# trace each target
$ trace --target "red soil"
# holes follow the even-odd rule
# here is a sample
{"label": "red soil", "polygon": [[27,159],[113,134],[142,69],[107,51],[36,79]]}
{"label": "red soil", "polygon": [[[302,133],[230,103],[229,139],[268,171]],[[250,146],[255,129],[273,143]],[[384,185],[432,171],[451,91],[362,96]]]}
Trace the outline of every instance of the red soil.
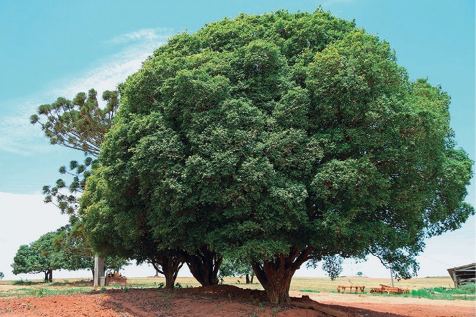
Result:
{"label": "red soil", "polygon": [[[97,316],[108,317],[125,316],[129,317],[176,316],[276,316],[283,317],[306,316],[329,316],[319,311],[294,307],[276,307],[264,301],[262,291],[243,289],[226,285],[220,286],[179,289],[171,291],[160,289],[148,289],[108,290],[104,293],[95,293],[59,296],[14,298],[0,300],[0,317],[21,316],[56,316],[60,317],[73,316]],[[432,301],[428,303],[424,300],[415,300],[405,303],[398,298],[387,298],[383,302],[376,297],[361,300],[352,294],[347,297],[331,297],[326,298],[326,294],[319,294],[314,297],[327,305],[320,304],[310,299],[294,299],[295,305],[313,306],[319,309],[336,311],[343,316],[366,316],[392,317],[409,316],[428,317],[443,316],[466,317],[475,316],[474,302],[452,301]]]}

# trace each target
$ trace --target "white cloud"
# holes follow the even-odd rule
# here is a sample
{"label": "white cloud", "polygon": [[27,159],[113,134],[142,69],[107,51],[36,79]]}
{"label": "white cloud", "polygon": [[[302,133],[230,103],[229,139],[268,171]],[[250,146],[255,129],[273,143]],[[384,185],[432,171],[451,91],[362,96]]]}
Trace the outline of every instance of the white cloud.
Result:
{"label": "white cloud", "polygon": [[50,95],[55,96],[64,96],[71,99],[76,93],[82,91],[86,92],[93,87],[100,94],[105,90],[113,90],[130,75],[137,71],[141,67],[144,60],[155,51],[153,50],[166,43],[167,39],[171,33],[166,34],[167,29],[143,29],[135,32],[121,35],[107,42],[121,44],[122,43],[135,42],[126,46],[115,54],[106,58],[96,62],[97,66],[80,74],[76,74],[68,78],[64,78],[56,82],[52,83],[52,87],[60,87],[51,89]]}
{"label": "white cloud", "polygon": [[121,44],[133,41],[146,40],[146,41],[157,40],[165,40],[169,37],[173,30],[165,28],[150,28],[138,30],[133,32],[120,35],[106,42],[106,43],[111,44]]}
{"label": "white cloud", "polygon": [[16,100],[3,101],[2,109],[17,109],[12,114],[0,118],[0,151],[25,155],[42,152],[48,152],[54,150],[49,144],[40,128],[29,123],[29,116],[34,113],[39,105],[52,102],[59,96],[71,99],[79,92],[86,92],[92,88],[96,89],[100,97],[103,91],[116,89],[117,85],[139,69],[146,58],[157,48],[166,43],[168,36],[166,32],[171,30],[163,29],[145,29],[116,37],[108,42],[115,44],[125,44],[117,53],[95,62],[90,69],[47,84],[50,88],[43,93],[30,97],[20,98]]}
{"label": "white cloud", "polygon": [[[48,142],[42,137],[43,133],[39,128],[31,125],[29,121],[29,115],[33,114],[36,108],[40,103],[30,100],[28,101],[23,101],[17,105],[19,108],[16,113],[0,118],[0,151],[4,151],[17,154],[26,155],[33,153],[40,153],[48,151]],[[34,140],[34,142],[29,142],[29,140]]]}

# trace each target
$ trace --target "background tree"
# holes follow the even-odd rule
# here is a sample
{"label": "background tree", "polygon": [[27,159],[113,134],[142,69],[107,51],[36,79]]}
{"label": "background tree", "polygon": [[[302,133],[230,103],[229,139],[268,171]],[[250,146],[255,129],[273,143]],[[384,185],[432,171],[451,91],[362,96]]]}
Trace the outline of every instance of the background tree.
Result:
{"label": "background tree", "polygon": [[449,96],[438,87],[433,87],[425,80],[410,81],[404,68],[399,66],[389,44],[355,27],[354,23],[338,19],[318,9],[314,14],[278,12],[256,16],[243,15],[209,24],[195,34],[180,34],[158,49],[120,88],[121,106],[116,123],[106,136],[100,155],[108,205],[113,212],[109,221],[135,230],[138,226],[123,219],[141,219],[141,225],[150,228],[155,240],[172,249],[182,249],[193,255],[200,249],[209,269],[205,279],[213,275],[221,262],[220,254],[249,261],[272,303],[288,303],[290,282],[295,271],[307,260],[318,261],[337,254],[343,257],[365,258],[370,253],[389,263],[402,277],[409,278],[418,268],[415,258],[424,248],[424,238],[459,228],[475,209],[463,202],[472,172],[472,163],[463,150],[456,149],[449,123]]}
{"label": "background tree", "polygon": [[[55,204],[62,212],[76,217],[79,206],[78,199],[84,190],[86,180],[91,174],[92,170],[98,166],[98,162],[95,158],[99,154],[99,150],[106,134],[114,123],[115,114],[119,106],[119,91],[104,91],[103,100],[107,102],[105,107],[101,110],[97,97],[97,92],[92,88],[87,95],[83,92],[78,93],[72,101],[61,97],[54,103],[39,106],[36,114],[30,117],[30,123],[40,125],[46,136],[52,144],[56,144],[81,151],[86,155],[90,155],[94,157],[87,157],[83,164],[71,160],[69,170],[64,166],[60,167],[59,172],[71,176],[72,180],[69,186],[63,179],[58,179],[55,186],[44,186],[45,202]],[[65,188],[69,188],[69,193],[63,193]]]}
{"label": "background tree", "polygon": [[[106,257],[105,262],[104,270],[107,274],[109,273],[113,274],[118,273],[126,266],[130,265],[129,261],[126,258],[116,256]],[[94,265],[91,267],[90,268],[94,268]]]}
{"label": "background tree", "polygon": [[[60,252],[64,257],[61,268],[64,269],[73,271],[85,269],[90,270],[94,280],[95,253],[88,242],[83,229],[73,228],[69,224],[67,226],[60,228],[57,232],[54,242],[56,252]],[[110,256],[105,259],[104,270],[113,273],[118,272],[130,263],[124,257]]]}
{"label": "background tree", "polygon": [[43,235],[37,240],[28,245],[21,245],[14,258],[14,263],[12,264],[13,272],[15,275],[23,273],[31,274],[44,273],[44,278],[45,282],[52,282],[53,278],[53,270],[60,269],[63,267],[65,258],[63,253],[55,248],[56,232],[50,232]]}
{"label": "background tree", "polygon": [[224,258],[220,267],[218,275],[219,278],[230,277],[241,276],[245,276],[245,280],[246,284],[253,284],[254,274],[251,264],[243,262],[238,259],[234,259]]}
{"label": "background tree", "polygon": [[[105,135],[114,123],[114,117],[119,105],[119,91],[104,91],[103,100],[107,102],[105,108],[100,108],[96,91],[92,88],[87,95],[80,91],[72,101],[59,97],[55,103],[40,106],[35,114],[30,117],[31,124],[39,124],[51,143],[82,151],[86,155],[97,156]],[[70,228],[66,231],[70,236],[60,237],[65,242],[63,246],[71,252],[66,269],[74,270],[83,269],[92,269],[94,279],[94,257],[92,248],[88,244],[78,212],[79,206],[79,199],[85,188],[86,180],[99,165],[95,158],[87,157],[82,164],[72,160],[69,165],[69,169],[65,166],[60,167],[59,172],[64,175],[69,176],[72,180],[69,185],[62,179],[58,179],[55,186],[43,186],[43,192],[45,199],[45,203],[51,203],[58,207],[62,212],[70,215]],[[116,270],[128,264],[126,259],[113,256],[105,260],[105,267]]]}
{"label": "background tree", "polygon": [[135,259],[138,264],[146,262],[151,264],[156,271],[164,275],[166,282],[165,288],[173,288],[179,271],[185,261],[179,251],[162,247],[161,241],[154,239],[150,227],[146,221],[145,206],[140,206],[131,210],[122,218],[115,218],[117,211],[109,205],[106,195],[107,191],[105,182],[102,178],[102,169],[98,168],[95,174],[87,180],[88,187],[81,199],[80,215],[88,241],[100,254],[109,258],[124,258]]}
{"label": "background tree", "polygon": [[[107,102],[105,107],[101,110],[97,97],[97,93],[94,89],[90,89],[87,96],[84,92],[79,92],[72,101],[61,97],[54,103],[42,105],[37,109],[37,113],[30,117],[30,123],[40,125],[46,136],[52,144],[56,144],[81,151],[86,155],[97,157],[101,145],[106,134],[114,123],[115,114],[119,106],[119,91],[104,91],[103,100]],[[98,166],[98,161],[91,157],[86,157],[84,165],[72,160],[69,165],[69,172],[65,165],[59,168],[59,173],[70,175],[73,180],[68,187],[64,179],[58,179],[55,186],[44,186],[45,202],[54,204],[64,213],[75,215],[79,209],[78,198],[84,190],[86,180],[91,174],[91,170]],[[60,190],[69,188],[69,194],[65,194]]]}
{"label": "background tree", "polygon": [[4,277],[4,273],[2,272],[0,272],[0,279],[1,281]]}
{"label": "background tree", "polygon": [[324,262],[322,268],[331,279],[331,280],[335,280],[338,276],[339,277],[342,272],[343,268],[342,267],[343,258],[337,255],[338,256],[331,256],[325,257]]}

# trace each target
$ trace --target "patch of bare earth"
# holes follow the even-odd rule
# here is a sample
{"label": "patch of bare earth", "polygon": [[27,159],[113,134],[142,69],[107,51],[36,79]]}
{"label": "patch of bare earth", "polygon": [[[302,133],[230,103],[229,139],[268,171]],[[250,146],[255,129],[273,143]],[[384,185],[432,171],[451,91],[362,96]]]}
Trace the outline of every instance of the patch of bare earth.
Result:
{"label": "patch of bare earth", "polygon": [[445,316],[464,317],[475,316],[475,303],[468,301],[435,301],[407,298],[389,298],[325,293],[313,295],[309,298],[301,298],[301,293],[292,293],[293,299],[292,305],[287,307],[278,307],[265,302],[263,291],[244,289],[227,285],[218,286],[178,289],[171,291],[160,289],[149,289],[109,290],[104,293],[94,293],[58,296],[18,298],[0,299],[0,317],[15,316],[56,316],[60,317],[73,316],[101,316],[105,317],[126,316],[150,317],[155,316],[264,316],[277,316],[281,317],[310,316],[371,316],[388,317],[411,316],[426,317]]}

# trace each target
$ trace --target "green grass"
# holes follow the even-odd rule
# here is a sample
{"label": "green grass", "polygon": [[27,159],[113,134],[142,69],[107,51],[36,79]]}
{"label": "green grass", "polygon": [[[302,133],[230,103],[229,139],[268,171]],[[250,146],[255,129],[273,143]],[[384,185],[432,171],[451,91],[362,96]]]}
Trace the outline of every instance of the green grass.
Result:
{"label": "green grass", "polygon": [[8,292],[4,292],[0,293],[0,297],[15,297],[19,298],[24,297],[40,297],[60,295],[69,295],[79,293],[87,293],[92,291],[89,289],[81,288],[71,289],[73,288],[61,289],[49,289],[43,288],[39,289],[27,288],[19,288]]}
{"label": "green grass", "polygon": [[367,295],[374,296],[397,297],[423,298],[435,300],[476,300],[475,291],[476,287],[474,283],[470,285],[465,285],[458,288],[446,287],[437,287],[418,289],[411,290],[409,294],[398,294],[376,293],[366,293]]}
{"label": "green grass", "polygon": [[[356,293],[360,296],[388,296],[454,300],[458,299],[467,300],[475,300],[475,289],[474,284],[461,287],[457,289],[452,288],[453,283],[450,277],[420,278],[396,281],[394,286],[402,288],[409,288],[412,293],[397,295],[379,294],[369,293],[370,287],[380,287],[380,284],[391,285],[390,279],[374,279],[362,277],[340,277],[333,281],[328,278],[293,278],[291,285],[291,291],[296,291],[313,294],[322,293],[336,293],[337,285],[365,285],[366,294]],[[0,297],[48,296],[92,292],[91,280],[77,279],[69,279],[67,280],[59,280],[52,283],[45,283],[41,280],[33,280],[1,281]],[[160,288],[164,286],[165,278],[150,277],[148,278],[127,278],[127,285],[113,285],[100,289],[103,293],[108,289],[120,289],[125,292],[138,288]],[[225,284],[238,286],[243,288],[262,289],[260,283],[245,284],[243,277],[225,278]],[[198,282],[192,278],[178,278],[176,282],[183,287],[199,287]]]}
{"label": "green grass", "polygon": [[31,285],[34,283],[31,281],[26,280],[20,279],[22,280],[16,280],[11,283],[14,285]]}
{"label": "green grass", "polygon": [[411,291],[411,297],[425,298],[432,299],[441,299],[452,300],[456,299],[465,300],[476,300],[475,292],[476,288],[475,284],[470,284],[468,285],[464,285],[457,288],[436,287],[427,289],[420,289]]}

